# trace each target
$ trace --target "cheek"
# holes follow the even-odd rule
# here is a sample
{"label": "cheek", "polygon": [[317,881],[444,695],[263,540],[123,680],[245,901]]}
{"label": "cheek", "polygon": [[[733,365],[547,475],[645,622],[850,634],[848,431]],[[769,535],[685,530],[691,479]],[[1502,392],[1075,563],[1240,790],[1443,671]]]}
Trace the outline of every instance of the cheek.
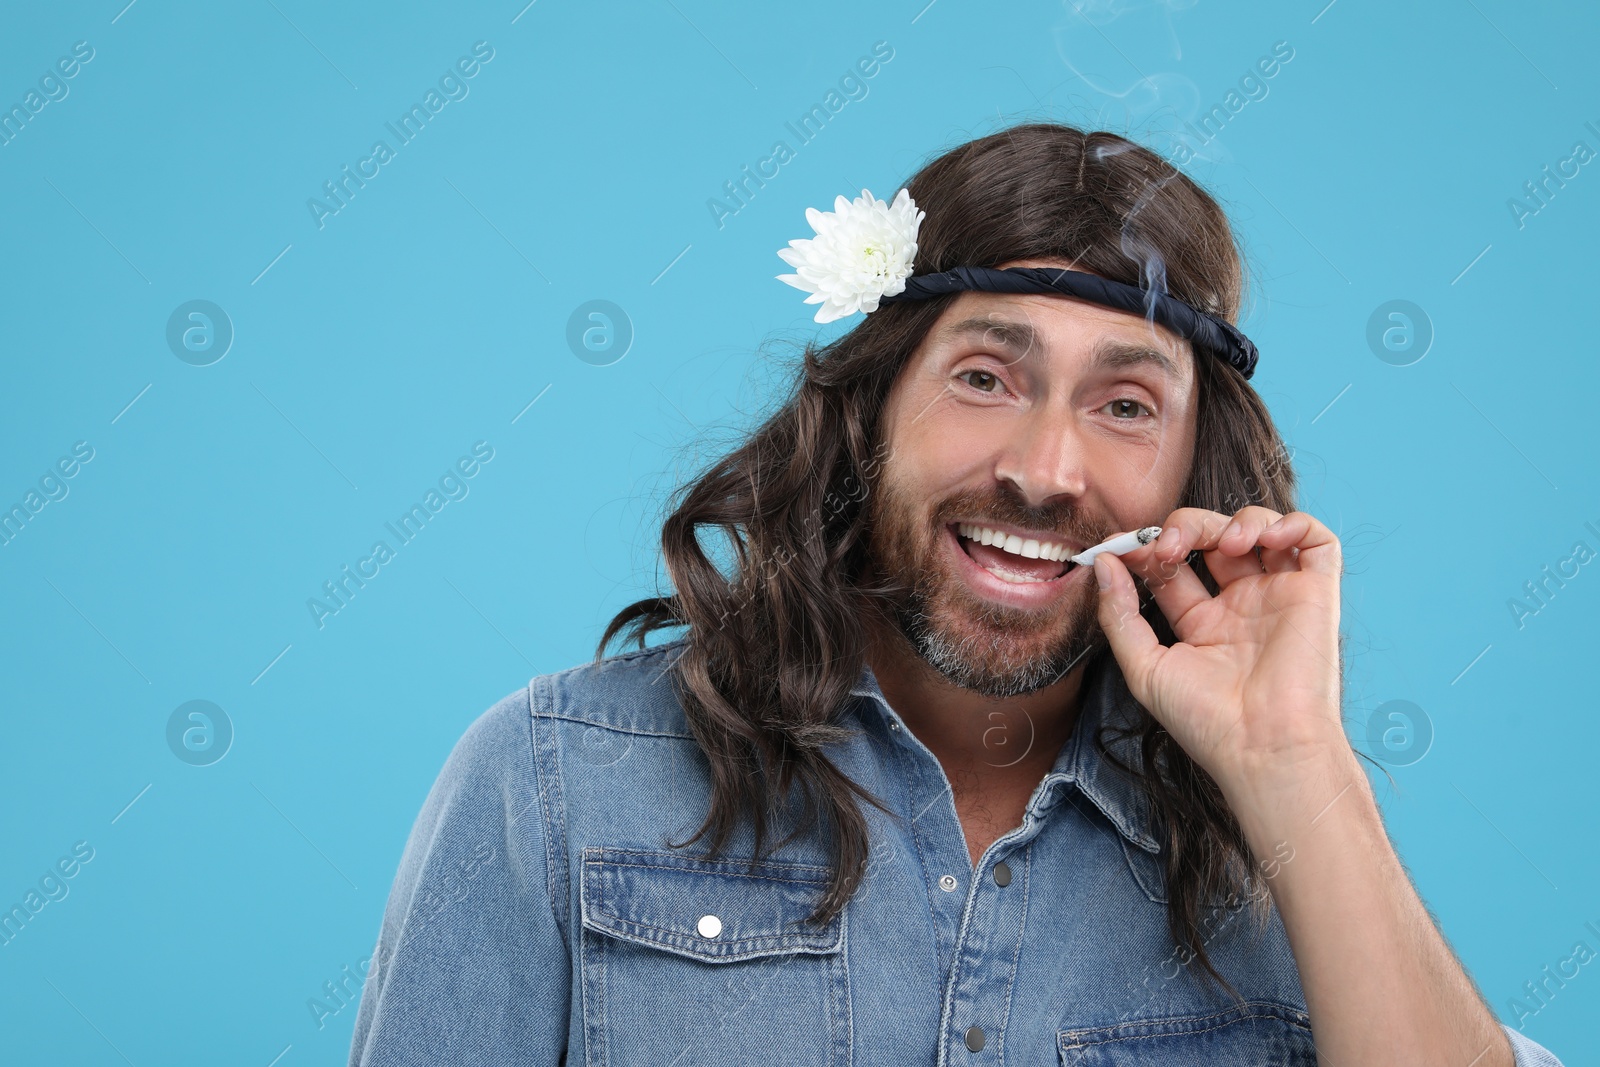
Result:
{"label": "cheek", "polygon": [[923,413],[900,422],[895,448],[900,468],[900,479],[904,484],[930,490],[967,481],[991,463],[1003,431],[998,421],[943,399],[922,399],[915,408]]}
{"label": "cheek", "polygon": [[993,441],[973,436],[952,433],[932,437],[924,443],[924,450],[916,461],[916,491],[929,507],[956,495],[993,494],[996,476],[997,449]]}
{"label": "cheek", "polygon": [[1124,439],[1110,443],[1103,451],[1126,470],[1136,472],[1142,487],[1147,488],[1153,485],[1159,490],[1163,490],[1175,471],[1187,469],[1186,457],[1180,437],[1164,427],[1143,435],[1129,435]]}
{"label": "cheek", "polygon": [[1187,477],[1194,439],[1194,417],[1184,397],[1168,398],[1168,413],[1154,418],[1145,416],[1135,420],[1118,421],[1103,411],[1097,411],[1094,425],[1099,432],[1094,435],[1104,453],[1116,453],[1124,467],[1137,467],[1141,480],[1161,483],[1163,487],[1175,479],[1180,483]]}
{"label": "cheek", "polygon": [[1136,443],[1128,443],[1117,449],[1114,462],[1120,464],[1124,476],[1113,480],[1109,488],[1133,519],[1140,520],[1157,511],[1164,514],[1176,506],[1190,477],[1193,455],[1193,437],[1181,426],[1168,425]]}
{"label": "cheek", "polygon": [[1192,471],[1195,452],[1195,421],[1192,411],[1186,418],[1169,424],[1164,436],[1154,479],[1164,487],[1167,498],[1175,501],[1185,488]]}

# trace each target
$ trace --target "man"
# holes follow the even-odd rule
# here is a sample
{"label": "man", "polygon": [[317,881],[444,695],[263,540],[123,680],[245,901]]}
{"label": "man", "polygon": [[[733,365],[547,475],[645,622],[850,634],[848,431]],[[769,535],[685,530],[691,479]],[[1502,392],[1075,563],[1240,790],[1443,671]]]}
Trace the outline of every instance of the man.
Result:
{"label": "man", "polygon": [[[1558,1064],[1547,1051],[1496,1021],[1429,918],[1388,842],[1372,791],[1340,725],[1339,542],[1321,522],[1293,508],[1293,470],[1265,407],[1248,384],[1256,349],[1235,329],[1243,275],[1228,221],[1211,197],[1152,153],[1114,135],[1030,124],[963,145],[928,164],[890,205],[867,196],[809,216],[818,234],[782,252],[822,322],[864,311],[857,327],[806,358],[784,406],[688,488],[663,528],[663,553],[676,591],[630,605],[606,628],[595,663],[538,678],[482,715],[454,750],[419,817],[401,863],[356,1024],[351,1064],[491,1063],[680,1064],[1388,1064],[1493,1067]],[[1070,558],[1116,534],[1156,524],[1159,540],[1085,565]],[[641,650],[604,658],[612,638],[632,633]],[[645,649],[648,632],[678,625],[682,637]],[[730,552],[713,552],[699,533],[727,535]]]}

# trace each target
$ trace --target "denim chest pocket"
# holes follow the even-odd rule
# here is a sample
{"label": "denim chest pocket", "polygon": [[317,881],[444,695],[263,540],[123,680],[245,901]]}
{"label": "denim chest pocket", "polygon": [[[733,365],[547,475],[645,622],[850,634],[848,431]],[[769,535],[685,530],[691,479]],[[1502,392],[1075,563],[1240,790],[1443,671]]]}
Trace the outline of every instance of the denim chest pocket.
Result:
{"label": "denim chest pocket", "polygon": [[[1151,903],[1166,906],[1169,902],[1169,893],[1166,885],[1164,859],[1159,855],[1150,853],[1123,839],[1121,846],[1127,866],[1135,883]],[[1213,893],[1198,901],[1200,908],[1236,909],[1244,902],[1240,896]]]}
{"label": "denim chest pocket", "polygon": [[752,866],[745,859],[706,860],[678,853],[588,846],[583,850],[581,886],[581,979],[587,1067],[605,1064],[787,1064],[841,1067],[848,1062],[850,1012],[846,966],[847,918],[845,911],[821,926],[803,922],[825,892],[832,870],[822,866],[767,860]]}
{"label": "denim chest pocket", "polygon": [[1226,1064],[1230,1067],[1317,1067],[1317,1059],[1307,1012],[1270,1001],[1249,1001],[1224,1011],[1198,1015],[1134,1021],[1106,1027],[1060,1030],[1057,1035],[1060,1067],[1187,1067],[1197,1064]]}

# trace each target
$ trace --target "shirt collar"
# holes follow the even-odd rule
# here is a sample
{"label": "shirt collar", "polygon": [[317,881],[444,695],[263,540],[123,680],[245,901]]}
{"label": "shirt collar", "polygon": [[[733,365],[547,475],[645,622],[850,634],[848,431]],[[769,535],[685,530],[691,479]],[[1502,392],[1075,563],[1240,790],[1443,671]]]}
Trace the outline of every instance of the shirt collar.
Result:
{"label": "shirt collar", "polygon": [[[1150,803],[1140,784],[1104,756],[1092,739],[1103,725],[1125,726],[1136,725],[1144,711],[1128,690],[1123,674],[1110,653],[1103,651],[1085,666],[1078,718],[1071,734],[1029,805],[1036,815],[1054,806],[1057,792],[1074,784],[1128,841],[1150,853],[1160,853],[1160,846],[1152,833]],[[850,694],[868,699],[860,702],[903,729],[909,729],[887,701],[869,665],[864,664]],[[1108,736],[1106,745],[1122,762],[1137,770],[1144,766],[1136,735],[1124,738]]]}

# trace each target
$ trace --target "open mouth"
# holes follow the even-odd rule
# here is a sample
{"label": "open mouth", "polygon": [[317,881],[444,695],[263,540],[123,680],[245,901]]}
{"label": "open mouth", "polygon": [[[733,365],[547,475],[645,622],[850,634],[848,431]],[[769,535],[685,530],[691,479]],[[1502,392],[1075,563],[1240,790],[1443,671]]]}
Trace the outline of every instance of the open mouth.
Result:
{"label": "open mouth", "polygon": [[979,565],[995,577],[1010,584],[1037,584],[1058,581],[1078,566],[1068,558],[1075,550],[1061,542],[1043,542],[1005,534],[978,524],[956,523],[949,525],[963,551]]}

